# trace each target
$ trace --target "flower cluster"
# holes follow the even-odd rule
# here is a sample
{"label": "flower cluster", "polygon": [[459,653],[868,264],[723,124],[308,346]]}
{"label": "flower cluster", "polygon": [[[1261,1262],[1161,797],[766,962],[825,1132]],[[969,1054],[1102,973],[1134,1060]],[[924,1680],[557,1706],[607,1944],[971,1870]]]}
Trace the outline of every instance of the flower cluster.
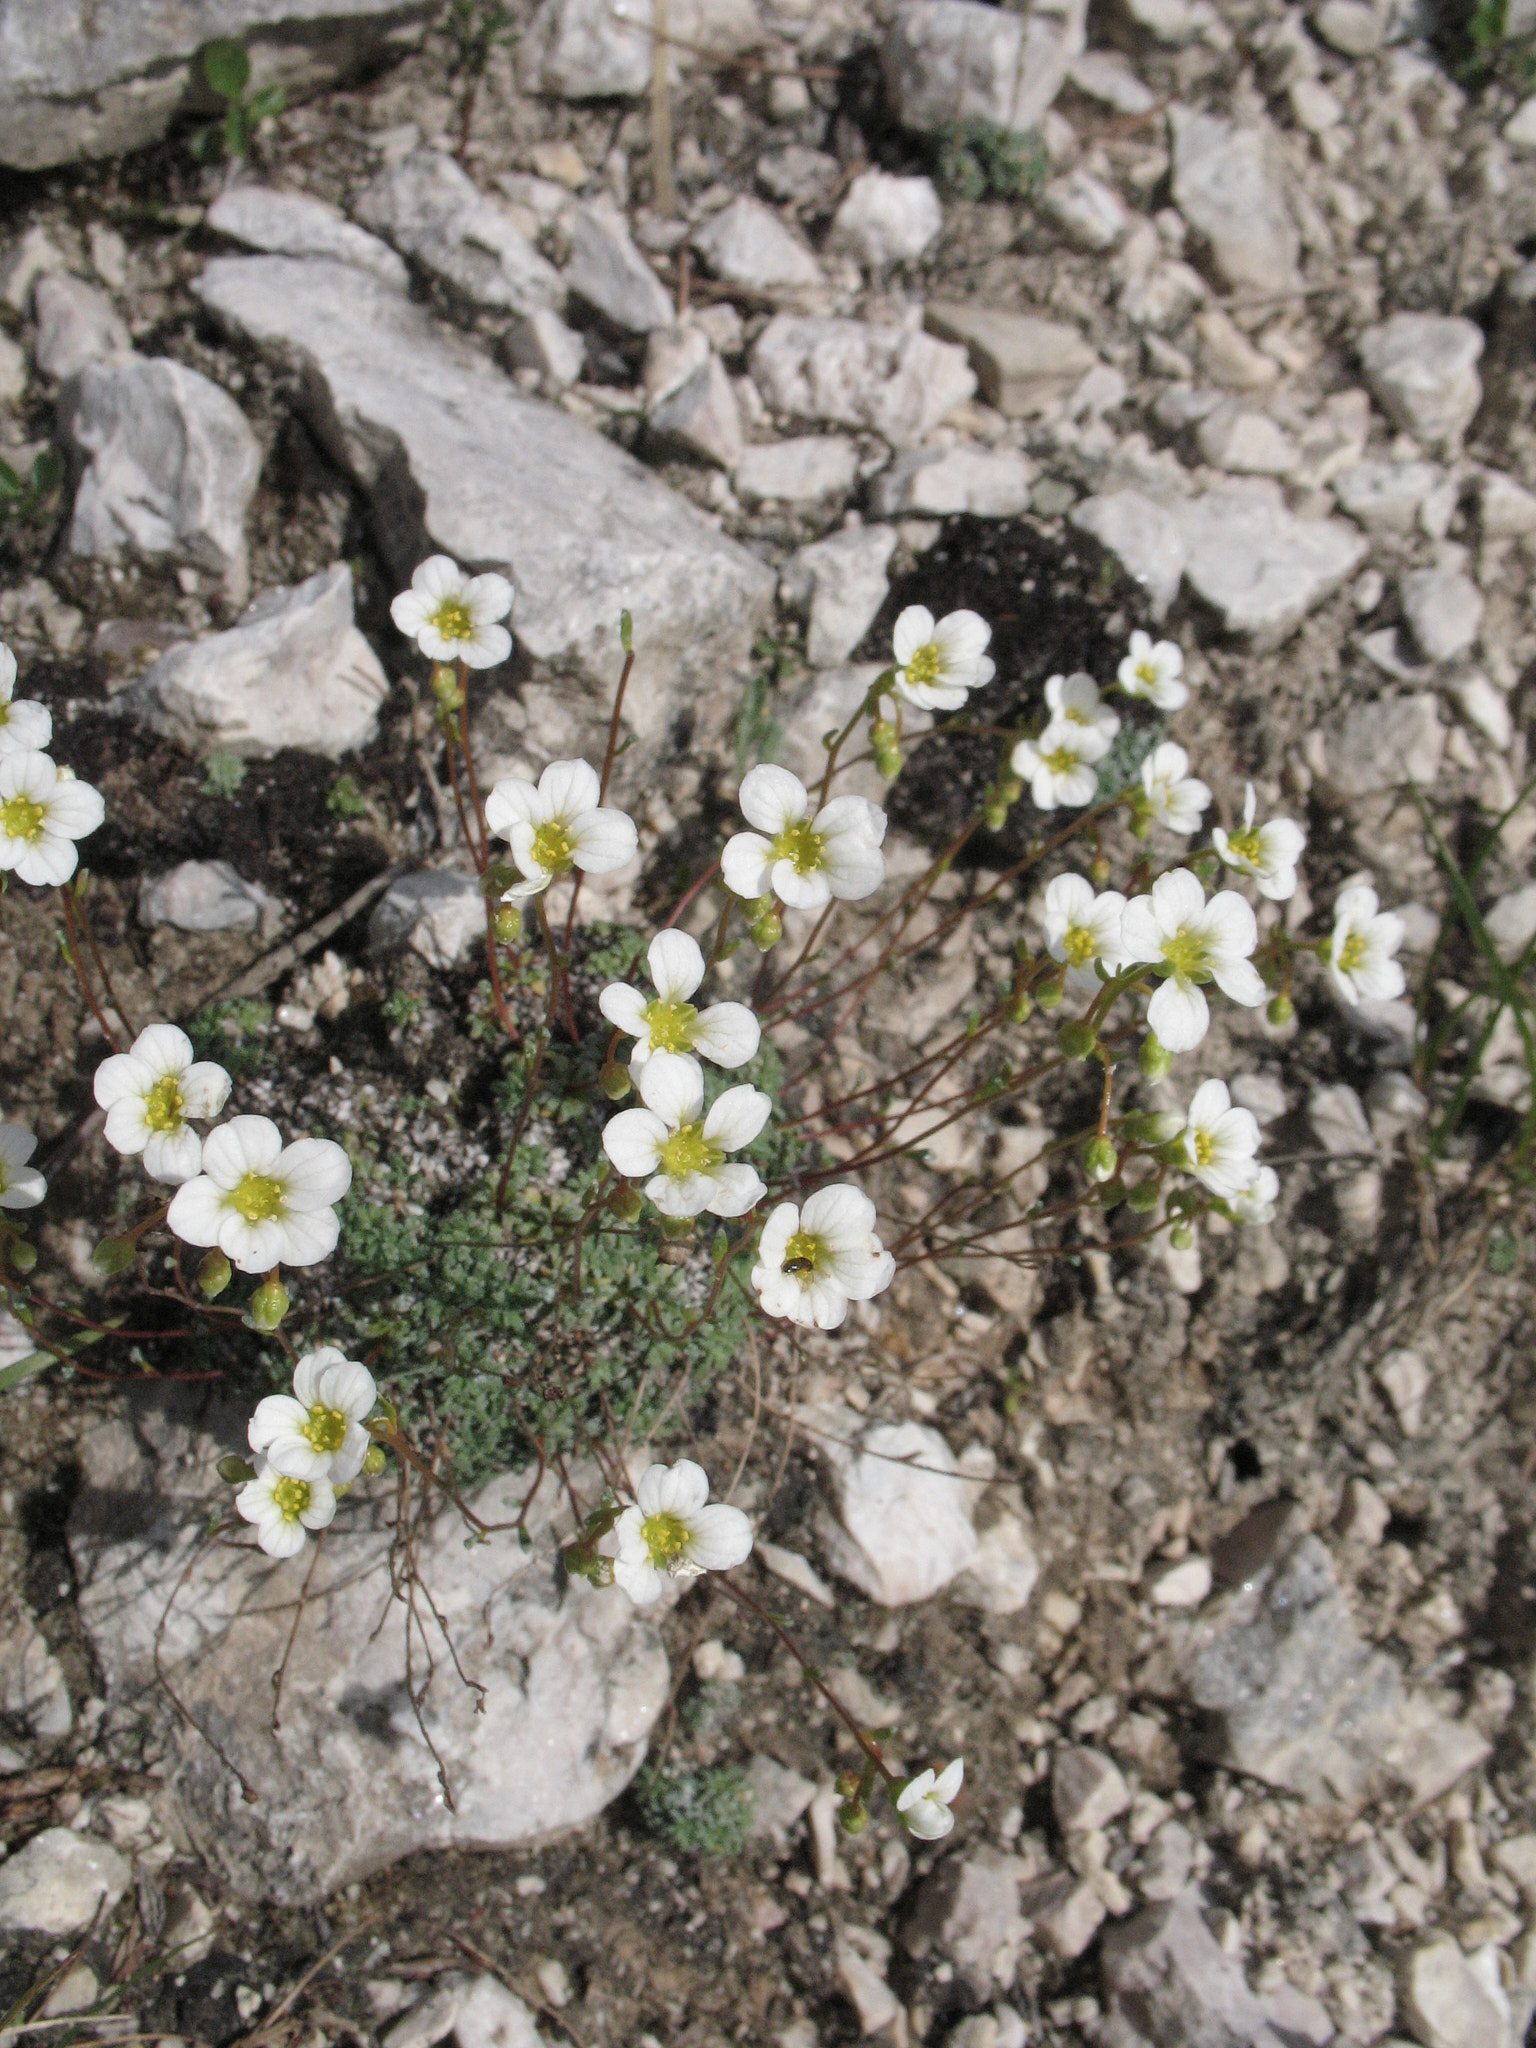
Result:
{"label": "flower cluster", "polygon": [[78,863],[77,842],[97,830],[103,822],[106,808],[99,792],[60,766],[43,750],[52,740],[52,719],[46,708],[34,700],[14,698],[17,664],[12,650],[0,643],[0,871],[14,873],[19,881],[38,886],[61,886],[73,877]]}
{"label": "flower cluster", "polygon": [[366,1423],[377,1403],[377,1389],[369,1371],[332,1346],[301,1356],[293,1372],[293,1394],[268,1396],[259,1402],[248,1428],[248,1442],[257,1458],[254,1474],[238,1490],[234,1504],[239,1515],[254,1526],[259,1547],[273,1558],[288,1558],[303,1549],[307,1533],[323,1530],[334,1518],[337,1499],[361,1473],[373,1444]]}

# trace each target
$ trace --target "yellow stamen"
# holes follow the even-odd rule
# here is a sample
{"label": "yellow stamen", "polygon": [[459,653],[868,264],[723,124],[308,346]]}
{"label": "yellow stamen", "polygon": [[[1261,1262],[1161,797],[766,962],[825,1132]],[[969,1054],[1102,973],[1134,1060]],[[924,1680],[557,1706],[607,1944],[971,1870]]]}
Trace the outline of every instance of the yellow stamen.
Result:
{"label": "yellow stamen", "polygon": [[681,1179],[696,1173],[702,1173],[719,1164],[725,1155],[704,1138],[702,1122],[682,1126],[670,1136],[661,1152],[660,1168],[669,1177]]}
{"label": "yellow stamen", "polygon": [[308,1481],[285,1476],[279,1479],[272,1488],[272,1500],[287,1523],[297,1522],[310,1505],[312,1490]]}
{"label": "yellow stamen", "polygon": [[185,1105],[176,1075],[165,1075],[152,1086],[145,1099],[144,1120],[150,1129],[158,1134],[179,1130],[185,1119]]}
{"label": "yellow stamen", "polygon": [[475,634],[475,621],[468,607],[458,598],[447,598],[430,617],[429,622],[443,639],[450,641],[471,641]]}
{"label": "yellow stamen", "polygon": [[302,1426],[299,1432],[318,1453],[333,1453],[341,1449],[345,1441],[348,1428],[348,1419],[343,1411],[317,1403],[310,1408],[308,1421]]}
{"label": "yellow stamen", "polygon": [[233,1208],[251,1224],[273,1219],[281,1214],[284,1204],[284,1184],[273,1178],[249,1172],[225,1198],[226,1206]]}
{"label": "yellow stamen", "polygon": [[693,1042],[693,1027],[698,1015],[697,1009],[686,1002],[673,1002],[658,998],[646,1006],[644,1014],[653,1050],[682,1053],[691,1049]]}
{"label": "yellow stamen", "polygon": [[7,837],[32,843],[42,836],[46,815],[44,807],[23,795],[16,795],[0,807],[0,828]]}
{"label": "yellow stamen", "polygon": [[822,866],[824,854],[824,841],[807,819],[789,826],[771,841],[771,849],[776,859],[787,859],[792,863],[798,875],[807,875]]}
{"label": "yellow stamen", "polygon": [[905,664],[905,674],[909,683],[916,686],[932,685],[941,678],[943,667],[943,657],[937,644],[930,642],[918,648]]}
{"label": "yellow stamen", "polygon": [[641,1534],[646,1544],[652,1564],[659,1569],[669,1570],[685,1555],[690,1539],[690,1533],[685,1523],[675,1515],[663,1511],[642,1521]]}
{"label": "yellow stamen", "polygon": [[532,857],[539,867],[547,873],[560,874],[567,872],[574,863],[574,843],[566,827],[558,821],[550,821],[539,827],[535,834],[532,847]]}

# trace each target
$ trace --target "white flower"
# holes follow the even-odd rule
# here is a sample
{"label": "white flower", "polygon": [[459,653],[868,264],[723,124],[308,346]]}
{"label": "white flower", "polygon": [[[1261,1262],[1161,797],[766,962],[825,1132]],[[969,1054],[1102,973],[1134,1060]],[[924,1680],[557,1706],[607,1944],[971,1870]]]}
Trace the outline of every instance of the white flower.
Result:
{"label": "white flower", "polygon": [[1101,959],[1113,973],[1121,967],[1120,936],[1126,898],[1116,890],[1096,894],[1088,881],[1080,875],[1069,873],[1055,877],[1046,890],[1044,926],[1046,948],[1051,957],[1067,965],[1069,983],[1084,991],[1097,991],[1101,984],[1092,964]]}
{"label": "white flower", "polygon": [[1076,672],[1071,677],[1053,676],[1047,680],[1044,689],[1045,700],[1054,722],[1067,721],[1093,731],[1102,739],[1106,753],[1120,730],[1121,720],[1118,714],[1103,703],[1099,689],[1091,676],[1084,672]]}
{"label": "white flower", "polygon": [[27,1164],[36,1149],[37,1140],[34,1134],[17,1125],[0,1122],[0,1209],[19,1209],[37,1206],[45,1197],[47,1186],[45,1177]]}
{"label": "white flower", "polygon": [[1167,742],[1157,746],[1142,763],[1141,778],[1146,805],[1153,819],[1170,832],[1186,836],[1200,830],[1202,814],[1211,802],[1212,791],[1202,780],[1188,776],[1189,760],[1186,751],[1175,743]]}
{"label": "white flower", "polygon": [[775,1207],[765,1224],[751,1278],[765,1313],[809,1328],[832,1329],[843,1324],[850,1300],[869,1300],[890,1285],[896,1265],[875,1231],[876,1209],[868,1197],[852,1186],[841,1183],[813,1193],[801,1208],[788,1202]]}
{"label": "white flower", "polygon": [[662,1594],[666,1577],[685,1580],[708,1571],[727,1571],[744,1562],[754,1546],[750,1520],[741,1510],[722,1504],[708,1505],[709,1480],[702,1466],[683,1458],[674,1465],[651,1464],[636,1486],[636,1505],[626,1508],[615,1525],[618,1548],[613,1567],[615,1580],[638,1606],[652,1603]]}
{"label": "white flower", "polygon": [[986,652],[992,630],[978,614],[967,610],[954,611],[936,624],[928,608],[917,605],[905,608],[894,623],[895,693],[913,706],[931,710],[955,710],[964,706],[969,691],[987,685],[995,676],[995,665]]}
{"label": "white flower", "polygon": [[0,755],[20,751],[45,750],[53,734],[51,715],[45,706],[35,700],[14,698],[13,693],[18,671],[15,657],[11,649],[0,642]]}
{"label": "white flower", "polygon": [[1352,1006],[1361,1000],[1386,1001],[1403,994],[1405,975],[1395,955],[1405,935],[1404,921],[1395,914],[1380,912],[1376,892],[1370,886],[1358,885],[1342,891],[1335,901],[1333,930],[1328,947],[1327,960],[1334,983],[1343,999]]}
{"label": "white flower", "polygon": [[599,999],[600,1011],[614,1027],[636,1040],[629,1059],[634,1077],[654,1052],[695,1053],[726,1069],[739,1068],[755,1056],[760,1044],[760,1024],[749,1008],[738,1002],[721,1002],[700,1012],[688,1000],[699,987],[706,969],[701,949],[691,936],[671,928],[655,935],[646,956],[657,995],[650,1002],[632,985],[616,982],[606,985]]}
{"label": "white flower", "polygon": [[124,1155],[143,1154],[145,1169],[153,1178],[179,1184],[199,1173],[203,1146],[187,1119],[211,1119],[222,1110],[231,1090],[230,1075],[216,1063],[194,1061],[194,1048],[185,1033],[175,1026],[160,1023],[142,1030],[127,1053],[110,1056],[97,1069],[94,1081],[95,1101],[107,1111],[105,1133],[108,1143]]}
{"label": "white flower", "polygon": [[836,798],[810,817],[810,795],[797,777],[781,767],[765,764],[753,768],[742,781],[738,799],[743,814],[756,831],[732,835],[722,852],[721,871],[727,888],[749,901],[772,894],[789,908],[821,909],[833,898],[858,901],[874,892],[885,878],[885,864],[880,848],[886,832],[886,813],[866,799],[854,795]]}
{"label": "white flower", "polygon": [[255,1525],[259,1547],[270,1556],[281,1559],[294,1556],[305,1547],[306,1531],[318,1531],[328,1526],[335,1516],[336,1500],[332,1483],[324,1477],[304,1478],[289,1476],[264,1462],[258,1465],[257,1476],[243,1485],[235,1495],[235,1509],[243,1519]]}
{"label": "white flower", "polygon": [[346,1358],[338,1348],[326,1346],[299,1359],[293,1375],[293,1395],[266,1396],[258,1404],[248,1430],[249,1443],[278,1473],[300,1479],[327,1479],[333,1486],[352,1482],[361,1470],[372,1440],[363,1423],[377,1401],[375,1381],[364,1366]]}
{"label": "white flower", "polygon": [[1242,826],[1230,835],[1221,827],[1213,828],[1212,841],[1219,856],[1226,865],[1256,880],[1260,894],[1273,901],[1286,901],[1294,895],[1297,885],[1297,863],[1306,843],[1305,833],[1292,819],[1280,817],[1255,828],[1256,795],[1252,782],[1247,784]]}
{"label": "white flower", "polygon": [[584,760],[561,760],[546,765],[536,786],[523,778],[506,778],[496,783],[484,804],[491,830],[508,839],[515,862],[526,879],[507,890],[505,901],[537,895],[574,867],[598,875],[620,870],[637,853],[638,837],[633,821],[621,810],[600,806],[601,786],[597,772]]}
{"label": "white flower", "polygon": [[1227,1199],[1227,1205],[1236,1221],[1250,1225],[1268,1224],[1275,1215],[1279,1189],[1278,1175],[1270,1166],[1261,1166],[1248,1186]]}
{"label": "white flower", "polygon": [[1160,710],[1173,711],[1184,705],[1190,693],[1182,680],[1183,656],[1178,644],[1165,640],[1154,643],[1146,632],[1134,631],[1131,637],[1129,653],[1122,660],[1117,671],[1117,680],[1127,695],[1149,701]]}
{"label": "white flower", "polygon": [[1169,1052],[1191,1051],[1204,1038],[1210,1018],[1202,984],[1213,980],[1232,1000],[1251,1008],[1265,1001],[1265,986],[1250,957],[1257,943],[1257,925],[1251,908],[1236,892],[1221,891],[1207,903],[1198,877],[1183,868],[1158,876],[1150,893],[1130,900],[1122,917],[1121,950],[1126,962],[1151,964],[1166,977],[1150,999],[1146,1023]]}
{"label": "white flower", "polygon": [[506,661],[512,647],[511,634],[499,622],[511,611],[514,594],[512,584],[498,573],[468,577],[449,556],[437,555],[421,563],[413,573],[411,589],[395,597],[390,613],[399,630],[416,642],[422,653],[435,662],[461,660],[472,669],[488,668]]}
{"label": "white flower", "polygon": [[332,1205],[346,1195],[353,1173],[345,1151],[331,1141],[302,1139],[284,1146],[277,1125],[265,1117],[242,1114],[213,1130],[203,1142],[201,1174],[183,1185],[172,1199],[166,1220],[174,1234],[194,1246],[218,1246],[241,1272],[262,1273],[277,1265],[304,1266],[321,1262],[335,1248],[340,1226]]}
{"label": "white flower", "polygon": [[13,870],[21,881],[42,886],[61,886],[74,874],[78,859],[75,841],[95,831],[104,820],[104,802],[98,790],[60,770],[46,753],[33,750],[0,752],[0,870]]}
{"label": "white flower", "polygon": [[1104,756],[1109,745],[1099,730],[1064,717],[1052,718],[1038,739],[1022,739],[1013,750],[1010,763],[1013,773],[1030,785],[1032,801],[1041,810],[1088,805],[1098,792],[1098,776],[1094,764]]}
{"label": "white flower", "polygon": [[702,1070],[692,1057],[656,1051],[643,1065],[637,1080],[644,1107],[622,1111],[605,1125],[602,1142],[607,1155],[620,1174],[632,1180],[650,1176],[644,1191],[663,1215],[684,1219],[706,1211],[722,1217],[746,1214],[767,1190],[751,1166],[727,1161],[726,1155],[751,1143],[765,1126],[773,1104],[768,1095],[746,1084],[726,1090],[704,1116]]}
{"label": "white flower", "polygon": [[1230,1198],[1250,1186],[1258,1174],[1256,1157],[1261,1135],[1255,1117],[1246,1109],[1233,1106],[1227,1086],[1218,1079],[1208,1079],[1197,1090],[1188,1109],[1183,1141],[1189,1172],[1218,1197]]}
{"label": "white flower", "polygon": [[910,1780],[895,1800],[896,1809],[910,1832],[922,1840],[936,1840],[947,1836],[954,1827],[953,1803],[960,1791],[964,1774],[963,1759],[957,1757],[937,1776],[931,1767]]}

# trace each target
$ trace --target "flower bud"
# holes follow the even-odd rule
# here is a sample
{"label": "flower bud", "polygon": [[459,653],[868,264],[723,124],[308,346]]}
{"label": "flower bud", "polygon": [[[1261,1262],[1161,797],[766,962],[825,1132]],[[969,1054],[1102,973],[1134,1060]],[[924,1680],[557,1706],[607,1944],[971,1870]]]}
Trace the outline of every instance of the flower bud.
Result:
{"label": "flower bud", "polygon": [[19,1237],[9,1239],[8,1250],[9,1260],[14,1271],[23,1276],[29,1274],[35,1269],[37,1262],[37,1251],[31,1243]]}
{"label": "flower bud", "polygon": [[685,1242],[693,1236],[695,1220],[691,1217],[675,1217],[663,1215],[659,1219],[661,1232],[663,1239],[670,1242]]}
{"label": "flower bud", "polygon": [[102,1240],[95,1248],[92,1255],[92,1265],[96,1272],[103,1277],[112,1277],[125,1271],[134,1264],[136,1245],[131,1236],[116,1236]]}
{"label": "flower bud", "polygon": [[247,1483],[257,1476],[254,1466],[242,1455],[231,1453],[219,1458],[216,1468],[219,1476],[227,1485],[238,1486]]}
{"label": "flower bud", "polygon": [[523,917],[521,911],[513,904],[502,904],[494,912],[492,922],[493,931],[498,942],[509,947],[514,945],[521,939],[523,931]]}
{"label": "flower bud", "polygon": [[871,723],[870,738],[877,770],[886,780],[893,780],[899,773],[904,763],[895,726],[885,719],[876,719]]}
{"label": "flower bud", "polygon": [[251,1326],[261,1333],[271,1333],[279,1327],[290,1305],[290,1296],[280,1280],[274,1277],[267,1280],[253,1293],[249,1306],[249,1321]]}
{"label": "flower bud", "polygon": [[846,1801],[838,1808],[838,1820],[843,1832],[856,1836],[864,1832],[868,1825],[869,1815],[867,1807],[861,1801]]}
{"label": "flower bud", "polygon": [[1088,868],[1088,878],[1096,890],[1102,890],[1110,880],[1112,871],[1110,861],[1100,852],[1095,854]]}
{"label": "flower bud", "polygon": [[387,1456],[384,1447],[377,1443],[372,1443],[366,1455],[361,1469],[364,1476],[371,1477],[379,1476],[386,1468]]}
{"label": "flower bud", "polygon": [[1155,1177],[1150,1177],[1129,1188],[1127,1195],[1127,1203],[1133,1212],[1140,1214],[1148,1213],[1157,1206],[1158,1194],[1158,1185]]}
{"label": "flower bud", "polygon": [[1007,821],[1009,806],[990,796],[982,812],[987,829],[995,832],[1002,830]]}
{"label": "flower bud", "polygon": [[626,1184],[617,1188],[609,1199],[610,1212],[621,1222],[632,1225],[638,1221],[643,1211],[643,1199],[638,1189]]}
{"label": "flower bud", "polygon": [[1277,994],[1271,999],[1266,1008],[1266,1017],[1271,1026],[1280,1027],[1287,1025],[1294,1019],[1295,1013],[1294,1003],[1288,993],[1282,992]]}
{"label": "flower bud", "polygon": [[1107,1136],[1101,1134],[1095,1136],[1086,1146],[1083,1154],[1084,1166],[1091,1179],[1101,1184],[1111,1180],[1119,1168],[1118,1151],[1113,1141]]}
{"label": "flower bud", "polygon": [[1046,983],[1036,992],[1036,999],[1040,1008],[1045,1011],[1053,1011],[1060,1006],[1064,995],[1064,984],[1062,980],[1056,979]]}
{"label": "flower bud", "polygon": [[758,917],[750,927],[751,936],[759,951],[766,953],[779,943],[783,935],[782,920],[775,908],[770,907],[768,911]]}
{"label": "flower bud", "polygon": [[521,879],[521,873],[514,863],[506,860],[499,860],[491,863],[480,877],[479,886],[481,893],[488,898],[501,896]]}
{"label": "flower bud", "polygon": [[628,1068],[609,1058],[604,1063],[599,1074],[599,1084],[608,1099],[615,1102],[623,1100],[631,1090],[631,1077]]}
{"label": "flower bud", "polygon": [[1126,1201],[1128,1190],[1124,1180],[1117,1172],[1111,1179],[1100,1184],[1098,1190],[1098,1201],[1101,1208],[1111,1209]]}
{"label": "flower bud", "polygon": [[445,711],[457,711],[466,701],[465,692],[455,667],[445,664],[436,664],[431,672],[430,685],[434,695]]}
{"label": "flower bud", "polygon": [[1064,1057],[1074,1060],[1090,1057],[1098,1041],[1093,1027],[1084,1019],[1070,1019],[1059,1028],[1057,1034],[1057,1045]]}
{"label": "flower bud", "polygon": [[1149,1033],[1141,1046],[1138,1058],[1138,1063],[1142,1076],[1149,1081],[1157,1081],[1165,1078],[1171,1069],[1172,1056],[1154,1034]]}
{"label": "flower bud", "polygon": [[1192,1227],[1187,1222],[1179,1222],[1170,1230],[1170,1241],[1175,1249],[1183,1251],[1193,1248],[1195,1239]]}
{"label": "flower bud", "polygon": [[1025,1023],[1034,1012],[1034,1001],[1028,993],[1019,991],[1008,1000],[1005,1012],[1010,1021],[1019,1024]]}
{"label": "flower bud", "polygon": [[227,1289],[233,1276],[233,1270],[229,1260],[222,1251],[215,1247],[207,1252],[199,1264],[196,1275],[197,1285],[207,1299],[214,1300]]}

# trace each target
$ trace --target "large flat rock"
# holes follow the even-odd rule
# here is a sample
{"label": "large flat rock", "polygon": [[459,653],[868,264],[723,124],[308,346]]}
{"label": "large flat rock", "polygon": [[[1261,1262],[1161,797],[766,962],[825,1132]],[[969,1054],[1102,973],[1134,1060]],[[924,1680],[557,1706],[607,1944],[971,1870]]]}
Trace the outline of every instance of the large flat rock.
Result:
{"label": "large flat rock", "polygon": [[322,442],[372,500],[381,540],[402,588],[415,564],[433,551],[510,574],[517,592],[512,624],[522,662],[541,669],[540,722],[529,746],[597,747],[621,664],[620,612],[632,612],[637,660],[625,717],[639,743],[622,761],[629,782],[674,746],[707,747],[735,707],[735,682],[772,607],[774,574],[746,550],[715,532],[685,501],[612,443],[559,409],[527,396],[464,339],[365,273],[337,264],[261,256],[212,262],[195,289],[222,323],[301,376],[309,419]]}
{"label": "large flat rock", "polygon": [[332,80],[416,41],[433,8],[426,0],[105,0],[0,0],[0,163],[25,170],[132,150],[161,138],[188,97],[192,59],[201,45],[220,36],[245,41],[251,57],[253,88],[279,81],[290,89]]}

